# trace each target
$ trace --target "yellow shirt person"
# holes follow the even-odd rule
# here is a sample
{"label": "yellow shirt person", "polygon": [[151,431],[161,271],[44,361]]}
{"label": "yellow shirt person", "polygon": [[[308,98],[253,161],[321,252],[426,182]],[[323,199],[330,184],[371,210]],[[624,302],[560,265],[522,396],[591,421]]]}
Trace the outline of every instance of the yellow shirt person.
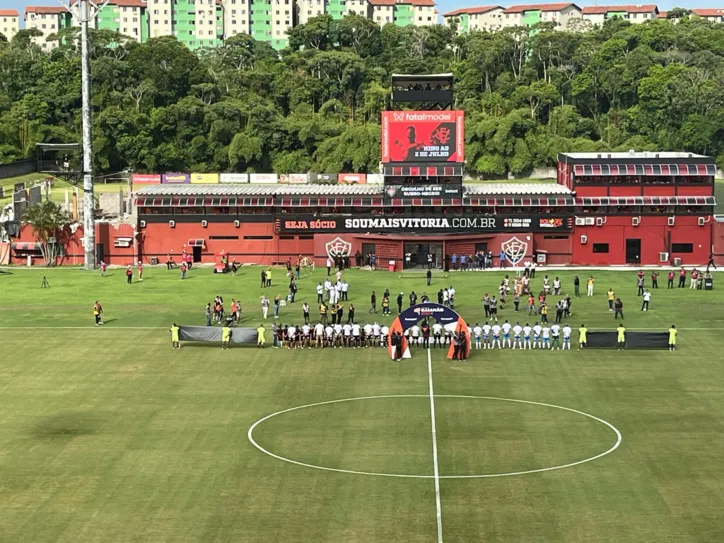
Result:
{"label": "yellow shirt person", "polygon": [[593,292],[595,280],[593,276],[589,276],[588,280],[587,281],[587,296],[593,296]]}
{"label": "yellow shirt person", "polygon": [[678,333],[678,332],[675,327],[675,325],[672,325],[668,332],[669,332],[669,350],[673,352],[676,348],[676,337]]}
{"label": "yellow shirt person", "polygon": [[586,347],[587,339],[587,329],[583,323],[579,329],[579,350]]}
{"label": "yellow shirt person", "polygon": [[173,323],[171,328],[170,329],[172,337],[172,346],[174,349],[179,348],[180,350],[180,343],[179,336],[180,330],[176,323]]}
{"label": "yellow shirt person", "polygon": [[260,325],[257,329],[257,343],[258,347],[263,348],[265,344],[265,329],[263,325]]}
{"label": "yellow shirt person", "polygon": [[614,289],[609,289],[607,295],[608,297],[608,301],[609,311],[612,312],[614,308],[615,294],[616,293],[612,290]]}
{"label": "yellow shirt person", "polygon": [[222,349],[228,349],[232,333],[231,328],[227,327],[229,326],[224,326],[222,329]]}
{"label": "yellow shirt person", "polygon": [[625,334],[626,330],[623,325],[621,323],[617,329],[617,346],[618,350],[623,350],[625,342]]}

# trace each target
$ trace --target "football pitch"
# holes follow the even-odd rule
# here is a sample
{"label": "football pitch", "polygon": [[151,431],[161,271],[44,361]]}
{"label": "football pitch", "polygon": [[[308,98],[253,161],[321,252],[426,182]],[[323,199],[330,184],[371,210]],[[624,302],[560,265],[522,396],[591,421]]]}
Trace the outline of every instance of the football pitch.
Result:
{"label": "football pitch", "polygon": [[[641,313],[634,272],[594,272],[596,296],[585,297],[586,271],[549,272],[572,294],[572,277],[579,274],[584,296],[572,302],[573,351],[473,350],[467,362],[450,362],[442,349],[413,348],[412,359],[393,363],[383,348],[278,350],[193,343],[171,350],[169,324],[204,325],[204,306],[217,295],[242,301],[242,327],[261,324],[260,295],[287,294],[285,272],[275,268],[272,289],[260,289],[259,268],[245,268],[235,277],[194,268],[183,282],[177,271],[146,268],[143,282],[127,286],[123,270],[110,270],[106,276],[77,270],[0,269],[0,538],[5,541],[439,542],[696,542],[724,540],[724,343],[724,275],[715,273],[714,291],[668,290],[663,272],[647,313]],[[495,292],[505,272],[435,274],[428,288],[423,274],[345,271],[358,321],[392,322],[397,293],[427,293],[434,302],[438,288],[453,285],[457,292],[455,308],[471,326],[482,321],[482,293]],[[605,298],[609,286],[623,299],[626,329],[666,331],[672,323],[680,330],[677,351],[577,350],[577,327],[612,331],[616,325]],[[320,270],[298,282],[297,303],[281,308],[281,324],[302,324],[301,305],[306,299],[316,317],[316,284],[327,275]],[[370,290],[376,290],[379,300],[386,287],[392,293],[392,317],[367,315]],[[501,320],[533,324],[533,317],[512,312],[512,303],[498,313]],[[104,306],[106,325],[93,327],[92,304],[98,299]],[[545,271],[540,269],[531,286],[539,291]],[[40,288],[45,275],[51,288]]]}

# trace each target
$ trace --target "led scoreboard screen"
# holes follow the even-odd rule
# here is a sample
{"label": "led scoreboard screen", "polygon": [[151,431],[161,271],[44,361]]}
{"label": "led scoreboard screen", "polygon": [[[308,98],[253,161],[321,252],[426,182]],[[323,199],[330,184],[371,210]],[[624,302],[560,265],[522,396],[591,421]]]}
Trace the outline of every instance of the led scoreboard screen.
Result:
{"label": "led scoreboard screen", "polygon": [[382,162],[464,162],[464,111],[384,111],[382,115]]}

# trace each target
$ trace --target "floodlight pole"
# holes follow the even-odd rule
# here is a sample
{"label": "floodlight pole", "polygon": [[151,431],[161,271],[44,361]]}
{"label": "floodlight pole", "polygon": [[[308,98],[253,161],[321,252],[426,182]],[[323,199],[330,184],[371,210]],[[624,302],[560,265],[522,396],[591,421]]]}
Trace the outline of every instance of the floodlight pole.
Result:
{"label": "floodlight pole", "polygon": [[81,163],[82,168],[84,197],[83,202],[84,244],[84,265],[86,270],[92,270],[96,269],[94,200],[92,142],[91,91],[90,56],[88,37],[88,25],[108,2],[107,0],[99,7],[91,0],[77,0],[78,12],[73,11],[70,6],[64,5],[72,17],[76,18],[80,25],[81,43],[82,113],[82,143],[83,155]]}

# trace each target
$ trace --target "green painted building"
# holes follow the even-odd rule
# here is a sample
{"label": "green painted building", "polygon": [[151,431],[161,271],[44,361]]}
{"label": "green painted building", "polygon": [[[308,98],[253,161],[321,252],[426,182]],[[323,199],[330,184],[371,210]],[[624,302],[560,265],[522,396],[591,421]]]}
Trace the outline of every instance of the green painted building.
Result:
{"label": "green painted building", "polygon": [[328,0],[326,8],[326,13],[332,16],[333,19],[338,20],[342,20],[346,12],[345,0]]}
{"label": "green painted building", "polygon": [[415,23],[414,14],[414,9],[412,4],[408,4],[396,3],[394,6],[394,24],[397,26],[404,27]]}

